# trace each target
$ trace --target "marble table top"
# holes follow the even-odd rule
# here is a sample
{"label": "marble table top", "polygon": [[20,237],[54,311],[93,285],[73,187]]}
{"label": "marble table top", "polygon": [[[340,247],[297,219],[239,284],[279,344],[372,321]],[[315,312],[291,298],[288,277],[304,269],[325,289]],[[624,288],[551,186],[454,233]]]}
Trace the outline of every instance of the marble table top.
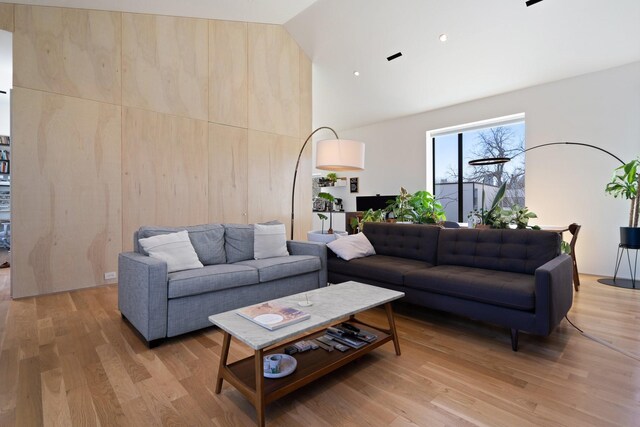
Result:
{"label": "marble table top", "polygon": [[[255,350],[266,348],[311,330],[330,325],[353,314],[372,308],[403,297],[405,293],[351,281],[272,300],[281,304],[295,308],[310,314],[310,318],[300,322],[272,331],[268,330],[237,314],[237,309],[209,316],[209,321]],[[312,305],[307,307],[301,307],[298,302],[306,302],[307,296]]]}

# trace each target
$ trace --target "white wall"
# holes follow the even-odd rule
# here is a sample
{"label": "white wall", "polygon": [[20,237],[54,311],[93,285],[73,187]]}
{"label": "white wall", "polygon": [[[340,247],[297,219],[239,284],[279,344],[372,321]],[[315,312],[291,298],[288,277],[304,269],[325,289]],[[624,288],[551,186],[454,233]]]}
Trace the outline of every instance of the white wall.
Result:
{"label": "white wall", "polygon": [[[526,147],[554,141],[571,141],[589,143],[608,150],[627,162],[640,154],[640,61],[627,65],[441,109],[340,132],[340,137],[360,140],[366,143],[366,171],[344,175],[360,177],[360,195],[396,194],[401,185],[412,192],[426,187],[427,164],[425,138],[426,131],[522,112],[526,113]],[[613,274],[620,227],[628,224],[628,203],[604,194],[604,188],[618,162],[602,152],[578,146],[553,146],[528,152],[526,156],[526,205],[539,216],[537,224],[560,225],[576,222],[582,225],[576,251],[579,272],[607,276]],[[345,210],[354,210],[356,198],[349,194],[345,199]],[[623,268],[622,277],[629,277],[628,268]]]}
{"label": "white wall", "polygon": [[10,135],[10,89],[12,85],[12,33],[7,31],[0,30],[0,90],[8,92],[5,94],[0,94],[0,135]]}

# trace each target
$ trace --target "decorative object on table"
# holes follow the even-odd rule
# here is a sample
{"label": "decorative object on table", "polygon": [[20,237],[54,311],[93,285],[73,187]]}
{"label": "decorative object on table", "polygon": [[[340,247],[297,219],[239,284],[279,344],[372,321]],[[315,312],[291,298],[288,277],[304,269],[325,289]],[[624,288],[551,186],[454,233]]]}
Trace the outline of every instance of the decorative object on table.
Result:
{"label": "decorative object on table", "polygon": [[302,321],[308,319],[310,315],[300,310],[273,302],[265,302],[242,308],[236,311],[237,314],[265,328],[273,331]]}
{"label": "decorative object on table", "polygon": [[331,172],[326,175],[326,179],[328,182],[330,187],[331,186],[335,186],[336,182],[338,179],[337,173],[333,172]]}
{"label": "decorative object on table", "polygon": [[357,177],[351,177],[350,180],[350,193],[358,193],[359,191],[359,178]]}
{"label": "decorative object on table", "polygon": [[305,292],[305,299],[298,302],[298,305],[304,307],[308,307],[313,305],[313,303],[309,300],[308,293]]}
{"label": "decorative object on table", "polygon": [[291,204],[291,225],[290,223],[291,241],[294,237],[294,219],[295,197],[295,189],[299,165],[301,156],[306,146],[316,132],[324,129],[329,130],[334,134],[336,139],[318,141],[316,148],[316,168],[322,170],[339,171],[364,170],[364,166],[365,148],[364,143],[351,140],[340,140],[335,130],[329,127],[323,126],[312,131],[303,144],[298,155],[293,178]]}
{"label": "decorative object on table", "polygon": [[289,375],[294,372],[297,366],[297,361],[294,357],[287,354],[274,354],[270,355],[264,356],[264,377],[269,378],[281,378]]}

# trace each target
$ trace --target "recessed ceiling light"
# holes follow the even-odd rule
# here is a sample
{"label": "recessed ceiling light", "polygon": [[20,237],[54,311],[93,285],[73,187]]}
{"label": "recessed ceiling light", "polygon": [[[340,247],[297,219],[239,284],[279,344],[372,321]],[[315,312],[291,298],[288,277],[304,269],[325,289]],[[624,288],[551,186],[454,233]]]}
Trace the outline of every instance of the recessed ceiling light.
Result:
{"label": "recessed ceiling light", "polygon": [[439,40],[442,42],[446,42],[448,39],[448,38],[447,34],[444,34],[444,33],[439,36]]}
{"label": "recessed ceiling light", "polygon": [[357,77],[358,76],[360,75],[359,71],[355,71],[354,70],[353,75]]}

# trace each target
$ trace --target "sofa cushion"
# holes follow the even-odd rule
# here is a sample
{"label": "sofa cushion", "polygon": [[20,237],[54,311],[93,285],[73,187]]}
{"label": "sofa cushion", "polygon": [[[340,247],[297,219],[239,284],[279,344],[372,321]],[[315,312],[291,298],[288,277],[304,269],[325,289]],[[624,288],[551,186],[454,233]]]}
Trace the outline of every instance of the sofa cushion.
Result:
{"label": "sofa cushion", "polygon": [[254,230],[253,225],[245,224],[224,224],[225,234],[225,249],[228,263],[235,263],[241,261],[254,259]]}
{"label": "sofa cushion", "polygon": [[186,230],[183,230],[178,232],[165,234],[144,238],[139,240],[140,244],[149,255],[150,257],[158,259],[166,263],[167,267],[167,272],[172,272],[190,269],[197,269],[203,267],[193,247]]}
{"label": "sofa cushion", "polygon": [[436,261],[438,238],[440,227],[434,225],[412,224],[372,223],[374,222],[365,224],[363,232],[374,247],[376,254],[392,256],[422,261],[435,265]]}
{"label": "sofa cushion", "polygon": [[254,251],[254,260],[285,256],[289,256],[289,252],[287,251],[286,236],[286,230],[284,224],[276,224],[270,225],[258,224],[254,224],[254,243],[253,247]]}
{"label": "sofa cushion", "polygon": [[289,255],[291,256],[270,258],[258,260],[247,260],[236,263],[233,265],[241,265],[257,269],[260,282],[266,282],[279,279],[316,271],[321,269],[321,263],[319,257],[306,255]]}
{"label": "sofa cushion", "polygon": [[327,262],[329,271],[333,273],[342,274],[350,277],[370,279],[380,282],[385,282],[396,285],[404,285],[404,276],[411,271],[426,269],[432,267],[432,264],[422,261],[411,259],[382,255],[374,255],[372,256],[355,259],[348,261],[335,257],[328,258]]}
{"label": "sofa cushion", "polygon": [[472,229],[444,229],[440,231],[438,247],[438,265],[455,265],[528,274],[533,274],[537,268],[559,255],[561,238],[560,234],[555,232],[535,230],[516,230],[488,229],[484,230]]}
{"label": "sofa cushion", "polygon": [[[137,239],[150,237],[163,234],[174,233],[183,230],[187,230],[192,244],[200,261],[205,265],[223,264],[226,263],[226,258],[224,244],[224,234],[225,230],[223,226],[219,224],[205,224],[183,227],[144,226],[139,229],[137,235]],[[145,250],[138,245],[138,241],[134,237],[134,250],[145,255],[149,255]]]}
{"label": "sofa cushion", "polygon": [[476,301],[514,309],[531,311],[535,309],[535,276],[533,275],[461,266],[445,265],[440,265],[429,269],[408,272],[405,277],[405,285],[408,287],[464,299]]}
{"label": "sofa cushion", "polygon": [[258,271],[254,268],[240,265],[219,264],[207,266],[196,270],[187,270],[168,274],[168,298],[175,298],[215,291],[259,283]]}
{"label": "sofa cushion", "polygon": [[326,244],[328,248],[332,250],[337,256],[347,261],[358,258],[374,255],[377,253],[376,252],[364,233],[358,233],[353,235],[343,236],[336,234],[336,239]]}

